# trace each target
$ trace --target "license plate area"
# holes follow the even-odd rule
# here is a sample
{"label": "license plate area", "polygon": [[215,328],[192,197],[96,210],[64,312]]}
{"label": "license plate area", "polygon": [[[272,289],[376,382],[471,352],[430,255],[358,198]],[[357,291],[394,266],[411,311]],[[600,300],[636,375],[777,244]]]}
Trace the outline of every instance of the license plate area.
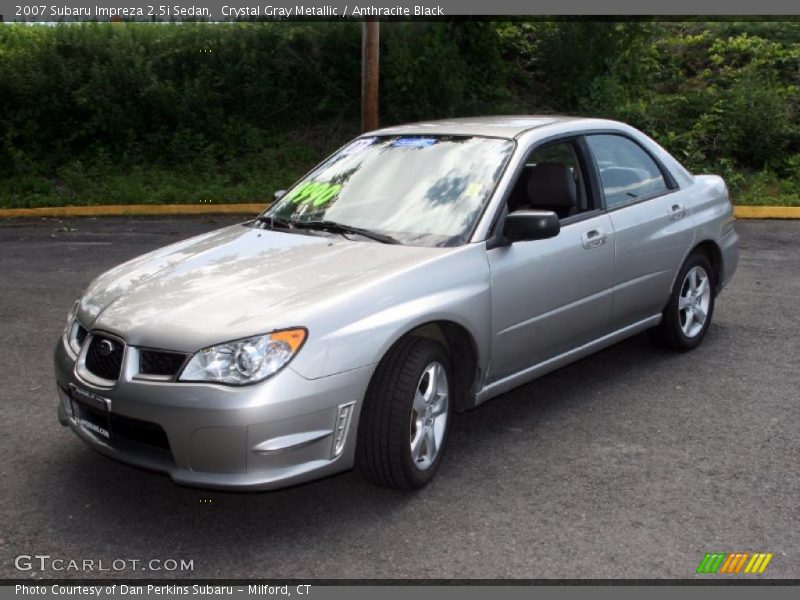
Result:
{"label": "license plate area", "polygon": [[70,384],[69,393],[73,415],[77,423],[84,429],[105,439],[110,439],[111,435],[110,418],[110,400],[97,395]]}

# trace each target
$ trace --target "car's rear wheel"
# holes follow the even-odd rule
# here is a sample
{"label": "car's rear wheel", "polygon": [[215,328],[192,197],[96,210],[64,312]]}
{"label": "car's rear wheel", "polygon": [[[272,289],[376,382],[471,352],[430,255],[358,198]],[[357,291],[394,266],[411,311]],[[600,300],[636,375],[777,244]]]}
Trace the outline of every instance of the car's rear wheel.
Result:
{"label": "car's rear wheel", "polygon": [[653,330],[653,338],[665,347],[678,351],[689,351],[699,346],[707,332],[713,315],[715,300],[715,287],[714,272],[707,256],[702,252],[694,252],[685,262],[678,276],[668,304],[664,311],[660,325]]}
{"label": "car's rear wheel", "polygon": [[424,486],[433,478],[442,458],[452,414],[452,371],[447,351],[437,342],[427,338],[409,337],[397,343],[378,366],[365,397],[359,421],[356,457],[356,467],[367,479],[379,485],[401,489],[414,489]]}

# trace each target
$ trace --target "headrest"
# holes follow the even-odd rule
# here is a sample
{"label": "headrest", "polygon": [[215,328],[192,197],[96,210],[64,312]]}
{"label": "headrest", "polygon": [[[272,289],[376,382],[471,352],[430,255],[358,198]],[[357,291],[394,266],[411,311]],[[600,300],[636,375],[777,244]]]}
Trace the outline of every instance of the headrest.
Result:
{"label": "headrest", "polygon": [[577,195],[576,184],[571,170],[563,163],[538,163],[530,171],[527,188],[530,203],[535,206],[545,205],[556,207],[577,207]]}

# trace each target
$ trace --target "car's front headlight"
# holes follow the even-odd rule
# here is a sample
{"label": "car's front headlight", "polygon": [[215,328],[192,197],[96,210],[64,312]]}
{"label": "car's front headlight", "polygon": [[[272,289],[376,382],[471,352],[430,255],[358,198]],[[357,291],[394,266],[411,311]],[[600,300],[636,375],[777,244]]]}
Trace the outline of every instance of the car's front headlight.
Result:
{"label": "car's front headlight", "polygon": [[295,328],[225,343],[201,350],[193,356],[179,377],[179,381],[200,381],[239,385],[249,384],[264,380],[274,374],[287,364],[299,350],[306,339],[307,331],[303,328]]}
{"label": "car's front headlight", "polygon": [[64,342],[75,355],[79,354],[87,333],[87,331],[80,323],[77,318],[77,314],[79,306],[79,301],[76,301],[71,311],[68,313],[66,326],[63,333]]}

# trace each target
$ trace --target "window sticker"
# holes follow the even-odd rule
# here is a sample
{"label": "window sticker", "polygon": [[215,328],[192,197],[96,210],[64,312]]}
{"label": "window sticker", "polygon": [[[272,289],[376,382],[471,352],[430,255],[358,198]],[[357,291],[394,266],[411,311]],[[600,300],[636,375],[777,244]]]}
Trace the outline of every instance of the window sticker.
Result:
{"label": "window sticker", "polygon": [[437,139],[433,138],[407,137],[405,138],[401,137],[394,141],[393,146],[398,147],[406,147],[423,148],[428,147],[436,143]]}
{"label": "window sticker", "polygon": [[374,137],[369,138],[357,139],[341,150],[339,156],[348,156],[356,154],[373,145],[378,139]]}
{"label": "window sticker", "polygon": [[341,184],[334,184],[326,182],[320,182],[312,181],[299,184],[288,196],[287,200],[293,204],[311,205],[315,207],[321,206],[336,197],[341,189]]}
{"label": "window sticker", "polygon": [[468,185],[465,191],[464,195],[468,198],[474,198],[479,196],[483,189],[483,185],[477,182],[473,182]]}

